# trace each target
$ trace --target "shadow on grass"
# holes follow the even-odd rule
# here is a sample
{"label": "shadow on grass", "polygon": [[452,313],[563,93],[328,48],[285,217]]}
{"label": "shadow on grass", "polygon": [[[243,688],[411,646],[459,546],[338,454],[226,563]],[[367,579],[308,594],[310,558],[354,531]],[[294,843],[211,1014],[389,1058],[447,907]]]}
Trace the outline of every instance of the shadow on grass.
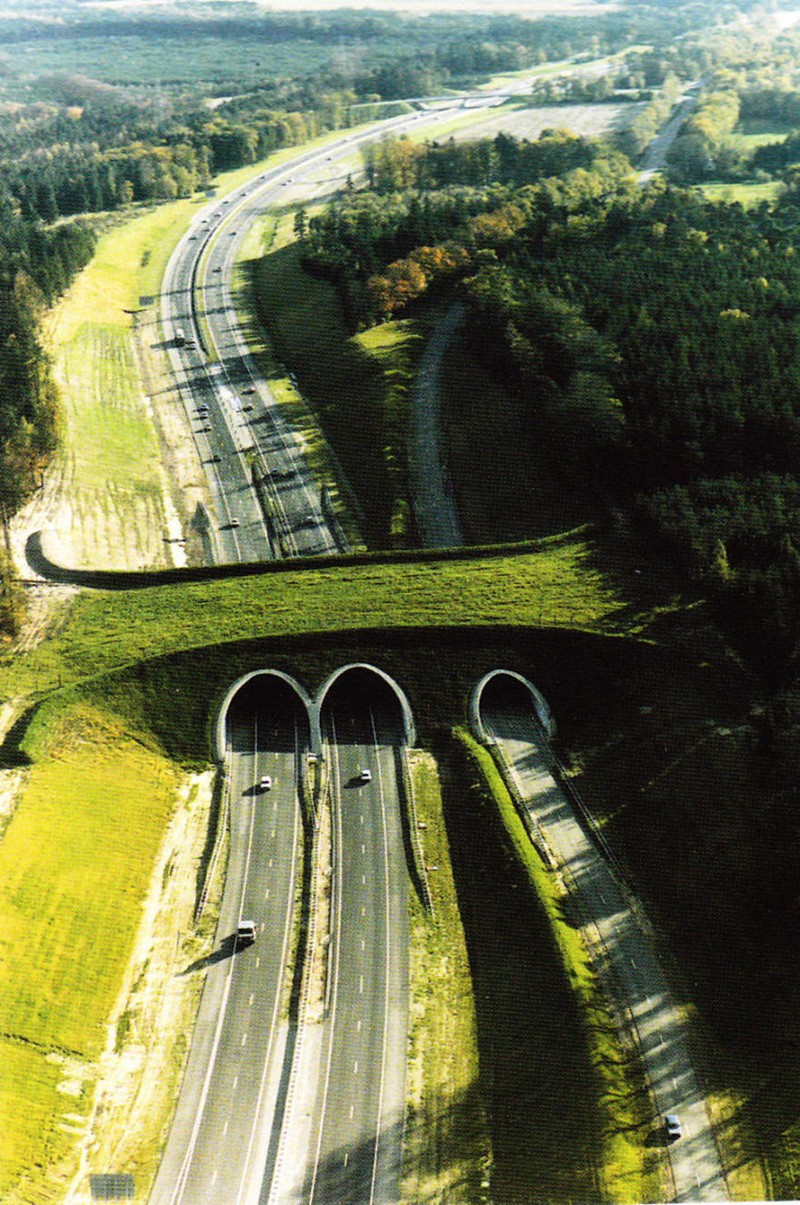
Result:
{"label": "shadow on grass", "polygon": [[488,1099],[494,1157],[493,1195],[508,1205],[524,1205],[536,1199],[553,1203],[598,1198],[603,1134],[597,1102],[600,1087],[592,1061],[583,1021],[565,977],[546,920],[515,857],[506,845],[497,815],[476,790],[463,788],[472,776],[463,756],[450,745],[438,750],[447,831],[475,989],[481,1076]]}
{"label": "shadow on grass", "polygon": [[230,934],[224,938],[219,947],[210,954],[196,960],[181,971],[181,976],[186,976],[204,971],[215,965],[232,957],[237,951],[237,942],[235,934]]}
{"label": "shadow on grass", "polygon": [[13,769],[27,766],[31,764],[31,758],[22,748],[22,744],[38,708],[38,704],[22,712],[8,731],[0,749],[0,769]]}

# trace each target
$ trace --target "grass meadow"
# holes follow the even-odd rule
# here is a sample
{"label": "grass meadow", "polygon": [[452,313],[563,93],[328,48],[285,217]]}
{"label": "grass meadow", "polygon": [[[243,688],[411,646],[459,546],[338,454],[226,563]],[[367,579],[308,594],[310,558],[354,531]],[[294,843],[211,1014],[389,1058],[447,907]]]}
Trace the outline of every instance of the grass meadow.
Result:
{"label": "grass meadow", "polygon": [[23,750],[31,763],[25,791],[0,843],[0,1034],[0,1120],[0,1197],[7,1202],[63,1201],[66,1181],[75,1174],[74,1147],[87,1121],[95,1075],[93,1064],[106,1045],[109,1024],[128,965],[141,917],[142,904],[172,805],[177,779],[174,765],[126,734],[118,723],[89,706],[63,706],[57,699],[44,707],[28,734]]}

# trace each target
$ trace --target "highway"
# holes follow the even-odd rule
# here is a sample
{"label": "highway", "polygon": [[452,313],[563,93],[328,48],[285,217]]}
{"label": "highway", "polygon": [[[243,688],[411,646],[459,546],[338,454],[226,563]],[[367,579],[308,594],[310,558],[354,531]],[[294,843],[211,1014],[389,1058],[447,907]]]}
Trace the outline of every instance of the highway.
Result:
{"label": "highway", "polygon": [[596,961],[596,970],[609,996],[629,1011],[659,1115],[677,1112],[683,1125],[683,1137],[668,1145],[660,1123],[650,1138],[667,1151],[678,1201],[724,1201],[729,1199],[703,1095],[694,1072],[686,1017],[674,1001],[656,954],[653,940],[640,923],[625,891],[580,824],[570,802],[553,775],[553,761],[530,703],[526,704],[517,690],[487,689],[481,715],[486,732],[502,750],[508,776],[527,813],[530,826],[538,830],[578,897],[585,925],[593,927],[602,942],[603,957]]}
{"label": "highway", "polygon": [[[184,974],[207,972],[195,1033],[173,1125],[150,1200],[153,1205],[231,1205],[258,1200],[270,1154],[287,1033],[285,968],[290,947],[301,824],[297,785],[299,760],[307,747],[308,731],[301,712],[288,706],[280,690],[272,700],[255,686],[242,691],[231,711],[228,727],[228,756],[230,772],[231,848],[225,888],[213,953],[185,969]],[[234,937],[240,919],[254,920],[258,930],[255,944],[237,949]],[[262,791],[258,785],[264,775],[272,776],[272,789]]]}
{"label": "highway", "polygon": [[[300,1069],[300,1078],[315,1085],[292,1117],[289,1142],[292,1158],[270,1200],[321,1205],[392,1205],[399,1200],[405,1091],[408,990],[408,884],[396,772],[396,751],[402,743],[400,720],[365,690],[340,691],[323,712],[324,736],[333,776],[333,887],[329,965],[329,1009]],[[371,782],[360,781],[362,770],[370,770]]]}
{"label": "highway", "polygon": [[442,111],[388,119],[358,133],[345,135],[313,151],[300,151],[290,162],[266,170],[228,195],[205,205],[177,246],[165,270],[161,299],[161,323],[164,345],[207,480],[211,507],[205,537],[206,559],[222,563],[259,561],[285,556],[317,555],[346,550],[346,538],[304,456],[302,442],[261,376],[240,329],[232,293],[234,267],[241,243],[250,227],[272,204],[285,204],[287,187],[304,195],[331,188],[338,162],[350,160],[360,145],[390,132],[398,133],[442,120]]}

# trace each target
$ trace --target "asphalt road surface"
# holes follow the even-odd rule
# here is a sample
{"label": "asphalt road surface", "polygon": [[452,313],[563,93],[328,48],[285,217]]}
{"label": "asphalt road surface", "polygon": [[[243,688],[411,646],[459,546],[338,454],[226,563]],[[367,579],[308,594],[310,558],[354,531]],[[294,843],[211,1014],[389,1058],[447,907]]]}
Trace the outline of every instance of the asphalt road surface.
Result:
{"label": "asphalt road surface", "polygon": [[[330,1002],[325,1022],[316,1029],[301,1072],[316,1088],[302,1096],[290,1130],[291,1161],[272,1200],[319,1205],[394,1205],[399,1199],[405,1091],[408,990],[408,885],[396,769],[397,750],[402,743],[399,721],[354,692],[349,698],[340,694],[324,716],[326,746],[334,781],[334,862],[329,979]],[[370,770],[371,782],[361,782],[361,770]]]}
{"label": "asphalt road surface", "polygon": [[703,1097],[691,1061],[686,1019],[674,1002],[649,937],[635,916],[627,895],[577,819],[571,805],[553,775],[545,741],[531,707],[522,706],[517,698],[505,697],[497,690],[481,710],[486,730],[502,750],[513,786],[522,798],[531,824],[537,827],[577,893],[586,922],[595,925],[607,957],[595,967],[609,995],[630,1010],[659,1116],[677,1112],[683,1125],[683,1137],[668,1145],[660,1120],[655,1127],[650,1141],[661,1143],[669,1154],[677,1201],[724,1201],[729,1199]]}
{"label": "asphalt road surface", "polygon": [[[229,722],[231,849],[225,890],[213,953],[185,969],[184,974],[207,973],[195,1034],[173,1126],[151,1198],[151,1205],[242,1205],[259,1200],[270,1155],[287,1030],[281,1014],[285,993],[285,967],[291,939],[298,846],[301,828],[297,786],[298,763],[308,739],[295,717],[270,705],[254,687]],[[240,919],[255,920],[258,932],[255,944],[237,948],[234,937]],[[263,775],[272,776],[271,790],[258,787]]]}
{"label": "asphalt road surface", "polygon": [[207,478],[210,502],[206,539],[207,559],[225,563],[259,561],[282,556],[315,555],[346,550],[346,538],[303,454],[303,445],[260,373],[240,329],[232,293],[233,270],[241,243],[250,227],[271,205],[284,204],[288,186],[294,195],[313,195],[329,185],[338,161],[349,160],[359,145],[386,134],[443,120],[441,112],[392,118],[357,134],[349,134],[317,150],[300,152],[290,162],[264,171],[260,176],[202,209],[177,247],[166,269],[161,300],[161,325],[166,349]]}

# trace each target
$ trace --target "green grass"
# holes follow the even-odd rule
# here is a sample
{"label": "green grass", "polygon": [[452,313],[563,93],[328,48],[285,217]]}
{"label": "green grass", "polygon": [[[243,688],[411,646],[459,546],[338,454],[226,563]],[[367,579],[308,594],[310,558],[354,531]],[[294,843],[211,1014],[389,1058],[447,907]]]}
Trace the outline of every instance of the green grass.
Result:
{"label": "green grass", "polygon": [[765,202],[769,204],[776,200],[782,188],[781,182],[776,181],[769,181],[757,183],[739,183],[713,182],[697,186],[702,195],[709,200],[728,204],[739,203],[745,208],[755,207]]}
{"label": "green grass", "polygon": [[410,1026],[407,1086],[408,1108],[404,1133],[406,1175],[402,1187],[402,1198],[417,1205],[429,1205],[445,1200],[451,1205],[474,1205],[487,1197],[483,1185],[491,1161],[485,1087],[481,1087],[475,1006],[472,995],[472,980],[461,915],[451,868],[438,774],[432,756],[415,751],[412,770],[423,857],[430,870],[428,874],[434,911],[431,917],[415,898],[412,907],[412,941],[410,959]]}
{"label": "green grass", "polygon": [[789,124],[773,120],[761,119],[744,119],[738,123],[734,131],[725,137],[724,144],[732,146],[741,151],[748,153],[766,144],[784,141],[787,136],[794,131],[795,127]]}
{"label": "green grass", "polygon": [[75,602],[71,620],[64,630],[31,652],[24,661],[0,667],[0,693],[9,697],[76,681],[139,662],[145,650],[149,657],[217,644],[223,633],[226,641],[322,634],[357,629],[435,629],[462,625],[487,630],[498,626],[586,628],[621,630],[629,618],[622,601],[593,565],[591,546],[579,537],[514,555],[479,555],[462,560],[424,558],[406,563],[368,559],[351,564],[281,571],[237,579],[148,588],[123,593],[85,592]]}
{"label": "green grass", "polygon": [[[45,1182],[74,1148],[75,1137],[61,1128],[62,1113],[86,1117],[93,1075],[92,1064],[106,1046],[108,1021],[117,1000],[141,918],[141,904],[170,812],[176,780],[174,768],[98,711],[75,701],[52,701],[37,717],[23,746],[32,763],[24,793],[0,844],[0,1029],[3,1039],[0,1115],[4,1119],[0,1184],[3,1200],[61,1200],[44,1192]],[[13,1187],[21,1174],[30,1187]]]}
{"label": "green grass", "polygon": [[572,432],[565,431],[563,421],[548,420],[540,411],[533,415],[530,399],[513,376],[493,373],[473,349],[470,335],[462,333],[445,357],[442,376],[443,398],[443,440],[446,459],[454,486],[460,520],[468,543],[488,543],[552,535],[596,518],[599,506],[587,489],[587,475],[575,455]]}
{"label": "green grass", "polygon": [[59,1093],[58,1086],[66,1080],[61,1060],[48,1059],[42,1050],[3,1037],[0,1041],[0,1196],[7,1205],[34,1205],[63,1198],[66,1177],[60,1171],[73,1150],[75,1138],[61,1126],[64,1113],[79,1117],[87,1115],[87,1103],[82,1092],[79,1097]]}
{"label": "green grass", "polygon": [[406,505],[404,440],[401,430],[405,391],[414,357],[415,333],[408,323],[389,323],[386,329],[351,338],[345,327],[336,290],[331,284],[302,272],[294,245],[285,245],[262,259],[255,272],[258,311],[276,355],[296,377],[300,391],[314,409],[361,508],[359,516],[367,544],[378,548],[400,540],[406,529],[401,514]]}
{"label": "green grass", "polygon": [[471,895],[467,936],[474,969],[483,1076],[491,1086],[494,1160],[493,1196],[507,1205],[545,1199],[551,1205],[578,1199],[629,1202],[658,1199],[654,1162],[647,1159],[644,1140],[650,1120],[650,1109],[638,1061],[620,1046],[616,1027],[595,977],[584,945],[567,914],[563,890],[544,868],[527,835],[493,759],[464,732],[457,732],[456,777],[451,783],[446,815],[460,890]]}

